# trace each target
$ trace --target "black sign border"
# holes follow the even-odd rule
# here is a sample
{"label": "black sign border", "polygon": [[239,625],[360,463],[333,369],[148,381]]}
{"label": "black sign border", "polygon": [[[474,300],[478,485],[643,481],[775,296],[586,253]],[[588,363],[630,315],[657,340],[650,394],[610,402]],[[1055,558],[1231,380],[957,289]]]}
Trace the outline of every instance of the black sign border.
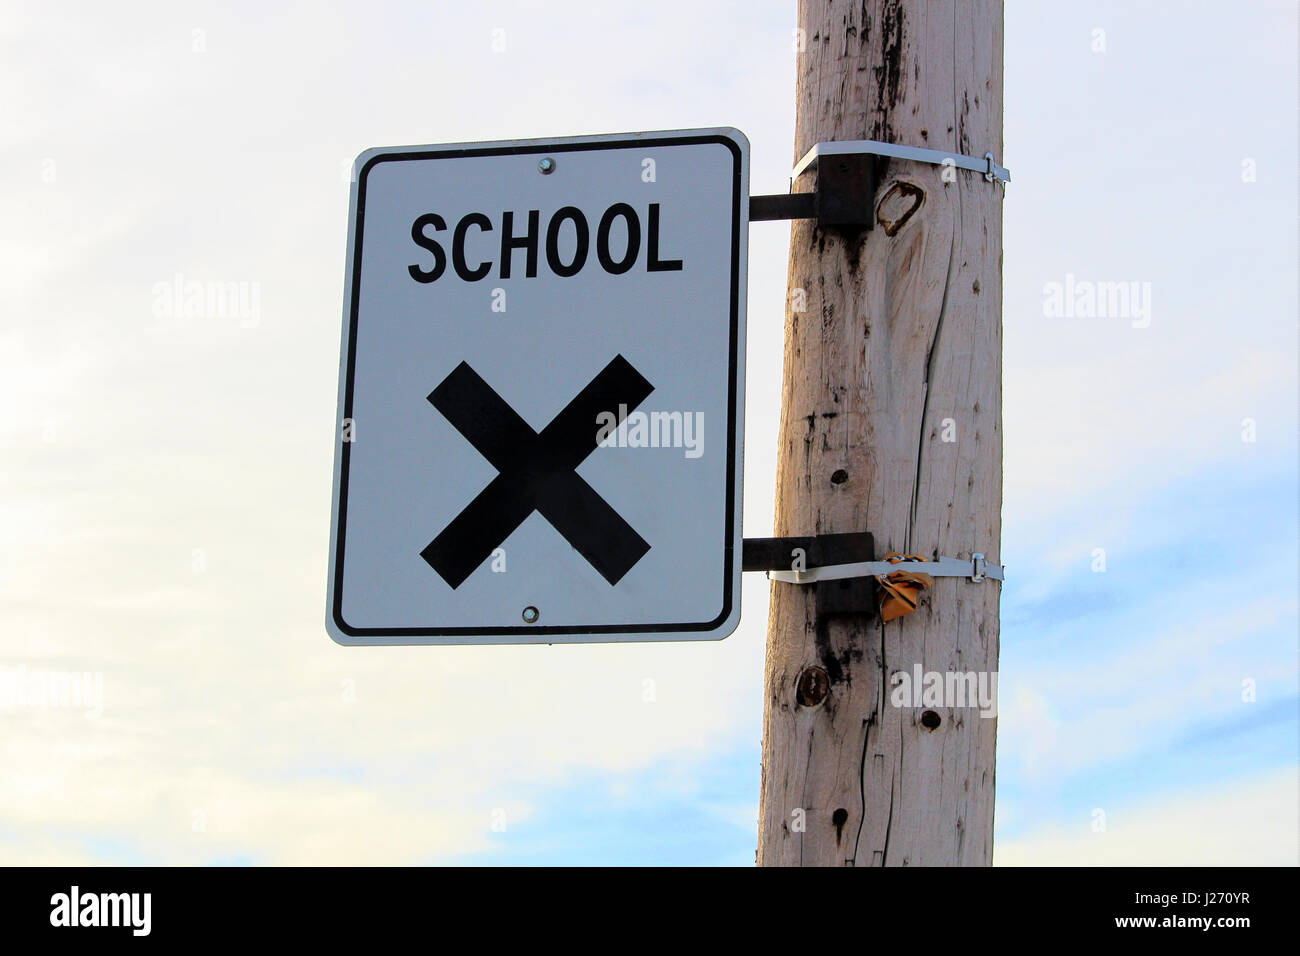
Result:
{"label": "black sign border", "polygon": [[350,308],[342,419],[352,419],[365,205],[366,182],[369,171],[380,162],[556,153],[563,152],[711,144],[725,145],[733,156],[728,388],[728,407],[723,607],[712,621],[689,623],[594,625],[552,625],[360,628],[347,624],[342,615],[349,471],[351,442],[338,440],[336,455],[340,456],[335,514],[333,589],[330,612],[334,626],[347,637],[378,640],[357,642],[383,644],[382,638],[534,636],[709,632],[718,629],[731,614],[734,600],[735,536],[738,504],[736,482],[738,401],[739,300],[741,229],[747,226],[741,216],[743,157],[739,143],[722,133],[553,143],[536,142],[505,146],[476,146],[381,153],[369,159],[358,172],[351,270]]}

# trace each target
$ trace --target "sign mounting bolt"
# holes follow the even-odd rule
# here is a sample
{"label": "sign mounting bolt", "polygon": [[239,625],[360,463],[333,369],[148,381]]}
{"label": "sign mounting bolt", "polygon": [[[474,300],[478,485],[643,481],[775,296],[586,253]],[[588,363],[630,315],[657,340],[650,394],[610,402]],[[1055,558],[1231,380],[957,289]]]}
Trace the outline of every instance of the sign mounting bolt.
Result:
{"label": "sign mounting bolt", "polygon": [[555,160],[550,157],[545,157],[538,162],[538,169],[543,175],[547,175],[551,173],[555,170],[556,166]]}
{"label": "sign mounting bolt", "polygon": [[536,622],[539,618],[540,614],[538,609],[534,606],[528,606],[523,609],[522,618],[525,623],[531,624]]}

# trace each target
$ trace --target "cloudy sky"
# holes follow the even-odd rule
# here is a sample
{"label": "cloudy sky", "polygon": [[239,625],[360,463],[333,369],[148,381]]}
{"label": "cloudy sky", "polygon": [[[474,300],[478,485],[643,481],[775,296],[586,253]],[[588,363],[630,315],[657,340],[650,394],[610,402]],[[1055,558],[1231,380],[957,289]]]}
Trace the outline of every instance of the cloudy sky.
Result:
{"label": "cloudy sky", "polygon": [[[30,3],[0,2],[0,518],[0,678],[90,674],[87,706],[49,707],[27,698],[0,700],[0,863],[752,863],[757,829],[766,581],[747,575],[740,629],[723,643],[622,646],[355,649],[333,645],[323,627],[349,164],[366,147],[733,125],[751,139],[753,192],[783,191],[792,161],[794,2],[524,3]],[[1015,2],[1006,8],[1005,263],[1005,504],[996,863],[1297,863],[1297,479],[1296,4],[1247,0],[1226,16],[1212,3]],[[788,224],[759,222],[751,228],[745,532],[771,533]],[[1053,283],[1137,282],[1144,309],[1115,318],[1054,315]],[[186,316],[163,301],[175,281],[239,283],[249,298],[242,314]]]}

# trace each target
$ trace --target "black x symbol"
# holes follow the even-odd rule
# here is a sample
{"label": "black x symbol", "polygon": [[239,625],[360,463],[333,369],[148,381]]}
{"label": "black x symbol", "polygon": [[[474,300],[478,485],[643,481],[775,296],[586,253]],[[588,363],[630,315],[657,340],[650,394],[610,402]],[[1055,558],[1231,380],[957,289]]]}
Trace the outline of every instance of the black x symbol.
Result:
{"label": "black x symbol", "polygon": [[614,415],[618,423],[653,391],[653,387],[619,354],[538,434],[465,362],[461,362],[428,397],[428,401],[500,472],[421,553],[426,562],[455,589],[534,511],[540,512],[611,585],[616,584],[650,548],[635,530],[574,471],[597,446],[597,418],[602,412]]}

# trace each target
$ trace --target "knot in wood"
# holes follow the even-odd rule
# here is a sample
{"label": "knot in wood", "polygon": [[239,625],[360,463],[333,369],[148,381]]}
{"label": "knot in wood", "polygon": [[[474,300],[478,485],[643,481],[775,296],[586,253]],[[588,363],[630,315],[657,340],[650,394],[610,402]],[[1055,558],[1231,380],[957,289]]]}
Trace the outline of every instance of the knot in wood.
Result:
{"label": "knot in wood", "polygon": [[796,689],[796,699],[799,705],[806,707],[814,707],[820,705],[829,694],[830,682],[827,672],[821,667],[814,666],[805,669],[798,678]]}

